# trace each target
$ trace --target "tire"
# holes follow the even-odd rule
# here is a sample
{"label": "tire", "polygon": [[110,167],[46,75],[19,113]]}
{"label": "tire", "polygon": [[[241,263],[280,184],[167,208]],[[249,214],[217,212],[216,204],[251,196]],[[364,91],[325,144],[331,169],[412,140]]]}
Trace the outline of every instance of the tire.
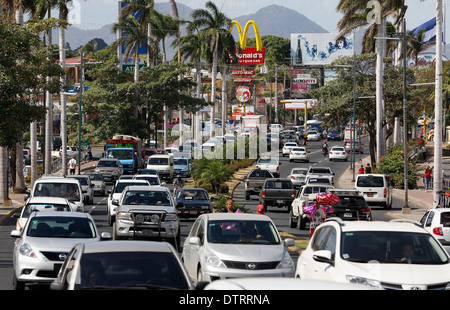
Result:
{"label": "tire", "polygon": [[294,221],[294,218],[292,210],[289,213],[289,228],[296,228],[297,226],[297,222]]}
{"label": "tire", "polygon": [[26,283],[21,281],[18,281],[17,277],[16,276],[15,271],[13,271],[13,284],[14,290],[25,290],[25,287]]}
{"label": "tire", "polygon": [[306,225],[307,221],[304,217],[299,215],[298,224],[299,231],[300,230],[306,230]]}
{"label": "tire", "polygon": [[122,240],[123,238],[117,235],[116,228],[116,224],[114,221],[113,226],[113,240]]}
{"label": "tire", "polygon": [[203,281],[202,272],[202,270],[200,266],[197,271],[197,280],[196,278],[197,282],[195,283],[198,283],[202,281]]}

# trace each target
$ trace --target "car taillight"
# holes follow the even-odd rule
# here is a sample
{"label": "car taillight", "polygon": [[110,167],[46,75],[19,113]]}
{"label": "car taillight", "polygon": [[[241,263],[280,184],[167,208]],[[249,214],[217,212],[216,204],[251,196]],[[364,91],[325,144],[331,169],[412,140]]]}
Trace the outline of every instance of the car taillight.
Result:
{"label": "car taillight", "polygon": [[295,198],[296,196],[296,191],[293,191],[292,197]]}
{"label": "car taillight", "polygon": [[262,197],[265,197],[266,193],[266,191],[264,189],[262,192]]}
{"label": "car taillight", "polygon": [[371,213],[371,209],[369,208],[364,208],[366,209],[361,209],[361,212],[364,213]]}
{"label": "car taillight", "polygon": [[246,185],[248,188],[249,184],[249,181],[246,181]]}
{"label": "car taillight", "polygon": [[327,211],[330,212],[335,212],[335,209],[334,209],[330,207],[331,208]]}
{"label": "car taillight", "polygon": [[291,176],[291,179],[295,179],[295,176]]}
{"label": "car taillight", "polygon": [[293,155],[293,152],[290,152],[290,155]]}
{"label": "car taillight", "polygon": [[443,232],[442,227],[436,227],[432,229],[433,233],[433,234],[441,236],[443,236]]}
{"label": "car taillight", "polygon": [[279,167],[278,166],[276,170],[277,170],[278,173],[279,171]]}
{"label": "car taillight", "polygon": [[388,197],[387,196],[387,191],[388,190],[384,189],[384,198]]}
{"label": "car taillight", "polygon": [[343,156],[344,155],[347,153],[343,152]]}

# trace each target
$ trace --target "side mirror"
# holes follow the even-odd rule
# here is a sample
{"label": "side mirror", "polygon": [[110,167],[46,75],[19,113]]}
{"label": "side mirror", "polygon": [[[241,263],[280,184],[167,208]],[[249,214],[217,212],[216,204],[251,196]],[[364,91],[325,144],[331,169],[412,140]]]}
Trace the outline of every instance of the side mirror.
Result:
{"label": "side mirror", "polygon": [[102,232],[101,235],[101,240],[111,240],[112,238],[110,233],[108,232]]}
{"label": "side mirror", "polygon": [[119,202],[118,199],[113,199],[112,202],[113,205],[119,206]]}
{"label": "side mirror", "polygon": [[327,250],[320,250],[315,252],[314,251],[313,259],[318,262],[326,263],[331,265],[334,266],[334,262],[331,257],[332,257],[332,255],[331,251]]}
{"label": "side mirror", "polygon": [[189,240],[189,244],[192,245],[200,246],[200,238],[198,237],[190,237]]}
{"label": "side mirror", "polygon": [[284,246],[286,247],[290,247],[295,245],[295,243],[294,239],[290,238],[286,238],[284,241]]}
{"label": "side mirror", "polygon": [[20,230],[12,230],[10,234],[11,237],[16,238],[21,238],[22,235]]}

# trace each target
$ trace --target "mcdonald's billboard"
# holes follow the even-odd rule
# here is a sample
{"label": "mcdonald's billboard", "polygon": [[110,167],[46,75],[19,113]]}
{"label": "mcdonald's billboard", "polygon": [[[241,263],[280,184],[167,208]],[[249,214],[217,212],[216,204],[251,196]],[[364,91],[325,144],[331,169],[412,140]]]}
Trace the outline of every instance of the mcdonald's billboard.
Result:
{"label": "mcdonald's billboard", "polygon": [[[239,35],[240,49],[236,50],[236,55],[238,59],[238,65],[243,66],[259,64],[263,64],[265,59],[265,47],[262,47],[261,37],[258,28],[256,24],[253,20],[248,21],[243,29],[238,21],[233,20],[230,32],[232,32],[233,26],[236,25]],[[247,35],[250,25],[254,28],[256,43],[256,47],[246,47],[246,43]],[[228,64],[233,64],[232,58],[229,58]]]}

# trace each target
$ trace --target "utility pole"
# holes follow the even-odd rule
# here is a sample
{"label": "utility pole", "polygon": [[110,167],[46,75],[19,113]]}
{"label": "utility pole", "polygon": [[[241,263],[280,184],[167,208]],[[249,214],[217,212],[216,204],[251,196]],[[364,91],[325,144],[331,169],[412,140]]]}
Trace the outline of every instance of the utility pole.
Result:
{"label": "utility pole", "polygon": [[275,116],[274,121],[275,123],[279,123],[278,112],[278,85],[277,81],[278,75],[278,67],[279,66],[275,65]]}

